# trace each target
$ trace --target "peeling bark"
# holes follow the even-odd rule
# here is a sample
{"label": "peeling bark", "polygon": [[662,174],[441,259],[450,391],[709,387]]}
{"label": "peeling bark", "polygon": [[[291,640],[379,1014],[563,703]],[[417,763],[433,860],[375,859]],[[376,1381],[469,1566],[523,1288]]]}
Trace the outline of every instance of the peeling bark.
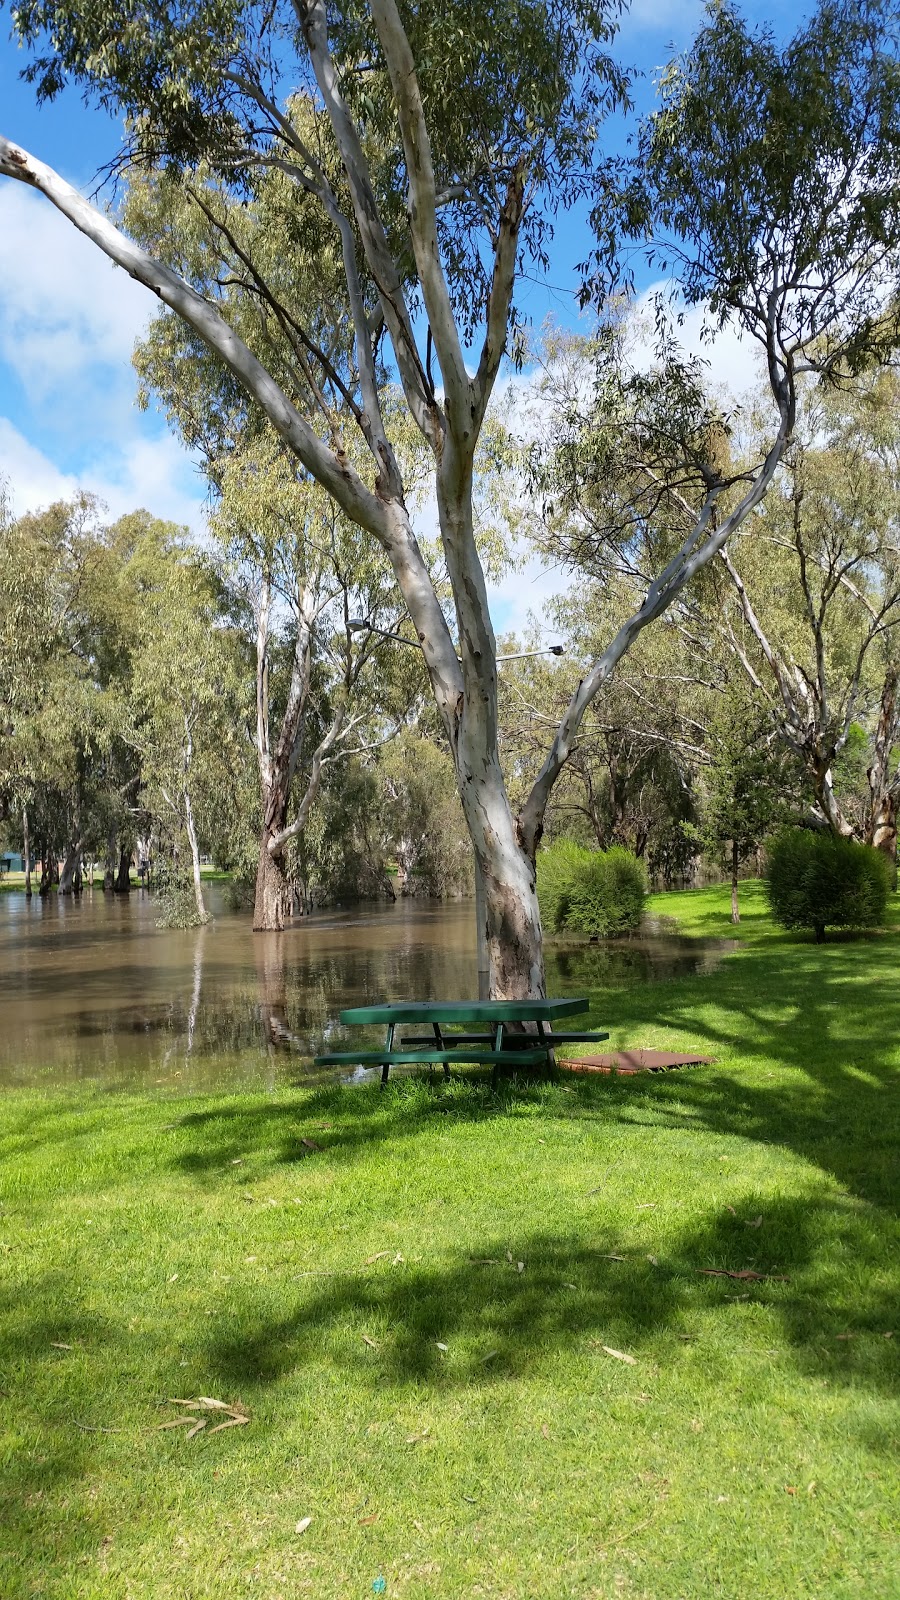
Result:
{"label": "peeling bark", "polygon": [[281,931],[291,916],[293,901],[293,888],[283,869],[281,856],[272,854],[270,850],[270,834],[264,833],[262,837],[257,871],[253,926],[254,931]]}

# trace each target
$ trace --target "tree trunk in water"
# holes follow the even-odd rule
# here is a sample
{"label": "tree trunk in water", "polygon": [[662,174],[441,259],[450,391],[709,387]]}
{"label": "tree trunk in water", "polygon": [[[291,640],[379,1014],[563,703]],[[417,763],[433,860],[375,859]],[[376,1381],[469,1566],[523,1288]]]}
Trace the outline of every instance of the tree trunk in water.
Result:
{"label": "tree trunk in water", "polygon": [[129,893],[131,888],[130,877],[131,859],[132,853],[130,847],[121,849],[118,871],[114,885],[115,893]]}
{"label": "tree trunk in water", "polygon": [[739,924],[740,918],[738,895],[738,844],[736,840],[732,840],[731,863],[731,920],[734,925]]}
{"label": "tree trunk in water", "polygon": [[32,898],[30,851],[30,836],[27,806],[23,805],[22,812],[23,844],[23,854],[25,869],[25,894],[27,899]]}
{"label": "tree trunk in water", "polygon": [[183,794],[186,828],[191,853],[193,882],[197,912],[202,924],[210,919],[206,909],[203,894],[198,845],[189,791],[185,789]]}
{"label": "tree trunk in water", "polygon": [[113,891],[115,887],[117,855],[117,838],[115,830],[111,830],[108,837],[106,862],[103,885],[104,891]]}
{"label": "tree trunk in water", "polygon": [[81,864],[81,854],[82,844],[79,839],[68,848],[59,882],[58,892],[62,895],[80,892]]}
{"label": "tree trunk in water", "polygon": [[58,862],[55,851],[52,847],[48,845],[42,858],[42,873],[39,893],[41,897],[45,897],[58,882]]}
{"label": "tree trunk in water", "polygon": [[257,872],[253,927],[254,931],[281,931],[290,916],[292,897],[292,888],[283,870],[281,857],[273,857],[268,848],[269,833],[263,833]]}

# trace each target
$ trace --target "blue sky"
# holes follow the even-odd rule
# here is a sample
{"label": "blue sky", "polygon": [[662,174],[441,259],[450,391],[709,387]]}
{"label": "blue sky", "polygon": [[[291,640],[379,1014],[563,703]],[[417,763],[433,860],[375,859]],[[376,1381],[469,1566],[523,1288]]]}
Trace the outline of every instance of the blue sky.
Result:
{"label": "blue sky", "polygon": [[[156,305],[148,293],[115,268],[43,199],[13,181],[0,179],[0,473],[11,481],[14,508],[24,512],[82,487],[99,494],[114,515],[142,504],[156,514],[201,528],[204,491],[199,475],[158,414],[137,411],[130,351]],[[96,173],[118,148],[117,124],[69,91],[50,106],[37,107],[32,88],[17,78],[24,59],[6,33],[7,14],[0,21],[0,130],[54,167],[86,193],[94,187]],[[652,75],[675,48],[686,46],[703,12],[695,1],[635,0],[620,34],[617,55],[647,75],[636,90],[644,103],[651,94]],[[523,303],[536,325],[549,313],[564,324],[577,319],[575,266],[589,243],[577,219],[569,219],[558,231],[546,284],[529,284]],[[540,583],[533,594],[505,585],[494,597],[495,621],[500,628],[521,624],[526,598],[539,600]],[[802,12],[791,4],[778,12],[779,27],[790,30]],[[772,13],[755,2],[747,7],[753,17]]]}

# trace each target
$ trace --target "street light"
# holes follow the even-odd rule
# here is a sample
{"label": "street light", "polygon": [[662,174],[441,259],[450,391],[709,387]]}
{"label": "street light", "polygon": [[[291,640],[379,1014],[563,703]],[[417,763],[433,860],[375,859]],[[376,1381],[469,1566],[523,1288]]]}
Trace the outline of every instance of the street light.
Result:
{"label": "street light", "polygon": [[[394,632],[384,630],[360,618],[350,618],[347,624],[348,630],[352,632],[366,631],[392,641],[417,649],[421,648],[420,644]],[[497,662],[501,663],[545,655],[549,654],[558,657],[565,653],[565,645],[555,644],[544,649],[524,651],[496,657]]]}
{"label": "street light", "polygon": [[[486,935],[486,915],[483,874],[478,854],[474,851],[475,879],[475,903],[479,1000],[489,999],[489,964]],[[400,635],[378,628],[361,618],[353,618],[348,621],[348,629],[352,632],[366,631],[377,634],[387,639],[419,649],[419,644]],[[543,649],[520,652],[495,658],[498,664],[511,661],[546,655],[561,656],[565,653],[565,645],[555,644]]]}

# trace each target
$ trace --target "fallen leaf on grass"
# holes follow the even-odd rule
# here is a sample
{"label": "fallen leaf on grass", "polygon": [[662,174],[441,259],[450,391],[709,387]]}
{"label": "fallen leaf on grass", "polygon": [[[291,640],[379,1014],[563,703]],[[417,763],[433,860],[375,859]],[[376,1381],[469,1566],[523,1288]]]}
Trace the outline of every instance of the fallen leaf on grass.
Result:
{"label": "fallen leaf on grass", "polygon": [[362,1334],[362,1341],[369,1347],[377,1351],[379,1347],[377,1343],[372,1338],[365,1334]]}
{"label": "fallen leaf on grass", "polygon": [[607,1354],[614,1358],[631,1365],[637,1364],[636,1358],[627,1353],[618,1350],[601,1344],[600,1348]]}
{"label": "fallen leaf on grass", "polygon": [[[210,1429],[210,1435],[227,1427],[239,1426],[249,1423],[250,1417],[241,1404],[232,1405],[209,1396],[199,1396],[194,1398],[171,1397],[166,1403],[177,1406],[190,1413],[209,1412],[223,1414],[225,1420]],[[190,1439],[206,1429],[209,1419],[206,1415],[198,1417],[192,1414],[174,1419],[158,1425],[158,1431],[187,1425],[186,1439]]]}
{"label": "fallen leaf on grass", "polygon": [[577,1285],[573,1283],[567,1282],[562,1284],[562,1288],[572,1290],[577,1290]]}
{"label": "fallen leaf on grass", "polygon": [[392,1264],[394,1266],[405,1263],[405,1259],[401,1252],[397,1251],[393,1259]]}
{"label": "fallen leaf on grass", "polygon": [[729,1204],[726,1204],[726,1209],[734,1216],[738,1216],[735,1208]]}
{"label": "fallen leaf on grass", "polygon": [[620,1255],[611,1254],[602,1255],[600,1258],[618,1262],[622,1262],[626,1259]]}
{"label": "fallen leaf on grass", "polygon": [[794,1496],[797,1492],[796,1486],[791,1486],[785,1485],[785,1492],[790,1495]]}
{"label": "fallen leaf on grass", "polygon": [[856,1336],[853,1332],[844,1332],[836,1335],[837,1340],[850,1340]]}
{"label": "fallen leaf on grass", "polygon": [[658,1267],[658,1258],[651,1254],[648,1254],[646,1260],[651,1264]]}
{"label": "fallen leaf on grass", "polygon": [[73,1349],[73,1345],[57,1341],[51,1341],[51,1347],[59,1350],[70,1351]]}
{"label": "fallen leaf on grass", "polygon": [[362,1263],[366,1266],[373,1264],[380,1260],[388,1257],[390,1253],[388,1250],[382,1250],[371,1255]]}
{"label": "fallen leaf on grass", "polygon": [[409,1445],[424,1441],[430,1434],[430,1427],[425,1427],[420,1433],[411,1435],[406,1438],[406,1443]]}
{"label": "fallen leaf on grass", "polygon": [[301,1535],[306,1532],[311,1525],[313,1520],[312,1516],[306,1516],[298,1521],[295,1527],[295,1533]]}
{"label": "fallen leaf on grass", "polygon": [[649,1202],[645,1203],[639,1203],[636,1207],[636,1209],[647,1209],[656,1208],[658,1203],[654,1202]]}
{"label": "fallen leaf on grass", "polygon": [[378,1513],[375,1513],[358,1519],[358,1525],[363,1526],[370,1526],[376,1523],[378,1519]]}
{"label": "fallen leaf on grass", "polygon": [[499,1264],[499,1258],[470,1258],[470,1264]]}
{"label": "fallen leaf on grass", "polygon": [[521,1274],[525,1269],[525,1264],[522,1260],[516,1262],[517,1272]]}
{"label": "fallen leaf on grass", "polygon": [[785,1282],[790,1281],[786,1275],[780,1275],[761,1273],[748,1269],[737,1271],[730,1271],[722,1269],[695,1269],[698,1273],[705,1275],[723,1277],[741,1281],[751,1280],[766,1281],[776,1281]]}
{"label": "fallen leaf on grass", "polygon": [[446,1353],[449,1348],[447,1344],[439,1341],[437,1341],[436,1346],[439,1350]]}
{"label": "fallen leaf on grass", "polygon": [[499,1355],[499,1350],[492,1350],[480,1360],[479,1364],[487,1364]]}
{"label": "fallen leaf on grass", "polygon": [[176,1273],[172,1274],[167,1281],[170,1283],[175,1283],[178,1279],[179,1275],[176,1271]]}
{"label": "fallen leaf on grass", "polygon": [[814,1495],[817,1487],[817,1485],[815,1480],[809,1483],[807,1487],[807,1495]]}
{"label": "fallen leaf on grass", "polygon": [[891,1331],[887,1331],[882,1334],[882,1337],[889,1339],[894,1336],[892,1329]]}
{"label": "fallen leaf on grass", "polygon": [[745,1227],[757,1228],[761,1227],[763,1220],[761,1215],[751,1221],[745,1221]]}
{"label": "fallen leaf on grass", "polygon": [[300,1140],[301,1145],[311,1151],[319,1151],[323,1148],[318,1142],[306,1137],[302,1137]]}
{"label": "fallen leaf on grass", "polygon": [[545,1423],[541,1427],[541,1435],[545,1440],[549,1440],[550,1436],[549,1426]]}

